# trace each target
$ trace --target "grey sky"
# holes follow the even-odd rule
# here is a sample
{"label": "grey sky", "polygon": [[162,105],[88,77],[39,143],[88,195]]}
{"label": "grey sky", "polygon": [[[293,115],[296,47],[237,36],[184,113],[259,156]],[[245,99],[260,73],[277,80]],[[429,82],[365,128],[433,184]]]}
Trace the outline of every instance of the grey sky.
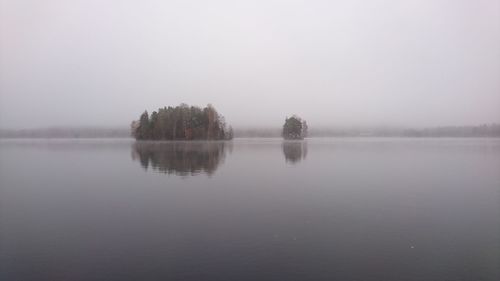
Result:
{"label": "grey sky", "polygon": [[0,128],[24,128],[54,126],[126,126],[145,109],[151,111],[165,105],[176,105],[182,102],[198,105],[213,104],[234,126],[280,126],[287,114],[296,113],[307,119],[311,126],[380,125],[432,126],[500,122],[500,1],[470,0],[307,1],[233,1],[162,1],[48,0],[42,1],[0,0]]}

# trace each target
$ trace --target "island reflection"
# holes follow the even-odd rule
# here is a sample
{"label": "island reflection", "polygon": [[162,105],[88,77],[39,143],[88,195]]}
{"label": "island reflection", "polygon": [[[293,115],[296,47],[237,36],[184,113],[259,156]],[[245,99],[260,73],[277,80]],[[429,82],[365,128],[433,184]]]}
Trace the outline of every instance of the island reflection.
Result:
{"label": "island reflection", "polygon": [[221,141],[205,142],[181,142],[137,142],[132,145],[132,160],[138,160],[143,168],[147,170],[150,167],[155,170],[167,174],[173,174],[182,176],[195,175],[201,173],[212,175],[225,158],[226,154],[226,143]]}
{"label": "island reflection", "polygon": [[282,145],[282,147],[286,162],[289,163],[294,164],[306,158],[307,154],[307,142],[303,141],[284,141]]}

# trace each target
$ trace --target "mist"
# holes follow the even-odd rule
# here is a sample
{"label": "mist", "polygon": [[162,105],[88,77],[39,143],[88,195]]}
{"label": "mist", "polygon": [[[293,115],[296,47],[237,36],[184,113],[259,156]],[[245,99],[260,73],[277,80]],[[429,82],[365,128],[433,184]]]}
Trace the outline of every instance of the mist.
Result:
{"label": "mist", "polygon": [[296,113],[306,119],[311,126],[422,126],[467,125],[500,122],[500,1],[254,1],[14,1],[0,0],[0,128],[32,128],[52,126],[127,126],[145,110],[152,111],[160,107],[185,103],[202,106],[211,103],[236,127],[278,127],[286,117]]}

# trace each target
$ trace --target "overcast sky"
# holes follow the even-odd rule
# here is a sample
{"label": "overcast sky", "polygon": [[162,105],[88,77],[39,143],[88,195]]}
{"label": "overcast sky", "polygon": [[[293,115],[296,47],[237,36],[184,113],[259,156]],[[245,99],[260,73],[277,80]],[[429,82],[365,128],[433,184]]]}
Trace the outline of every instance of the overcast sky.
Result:
{"label": "overcast sky", "polygon": [[390,125],[421,126],[454,125],[500,122],[500,0],[388,0],[300,1],[282,0],[223,1],[185,0],[176,1],[36,0],[0,0],[0,128],[26,128],[56,126],[126,126],[145,109],[151,111],[166,105],[176,105],[182,102],[201,106],[211,103],[235,126],[280,126],[286,116],[297,112],[312,126]]}

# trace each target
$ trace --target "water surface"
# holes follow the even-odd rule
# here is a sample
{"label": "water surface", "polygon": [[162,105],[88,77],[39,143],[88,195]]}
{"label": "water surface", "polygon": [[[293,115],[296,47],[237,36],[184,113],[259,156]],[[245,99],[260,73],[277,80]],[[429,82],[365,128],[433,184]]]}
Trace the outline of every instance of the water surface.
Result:
{"label": "water surface", "polygon": [[312,139],[302,142],[286,142],[276,139],[238,139],[231,142],[136,142],[129,140],[0,140],[0,280],[304,280],[500,280],[500,140],[496,139]]}

